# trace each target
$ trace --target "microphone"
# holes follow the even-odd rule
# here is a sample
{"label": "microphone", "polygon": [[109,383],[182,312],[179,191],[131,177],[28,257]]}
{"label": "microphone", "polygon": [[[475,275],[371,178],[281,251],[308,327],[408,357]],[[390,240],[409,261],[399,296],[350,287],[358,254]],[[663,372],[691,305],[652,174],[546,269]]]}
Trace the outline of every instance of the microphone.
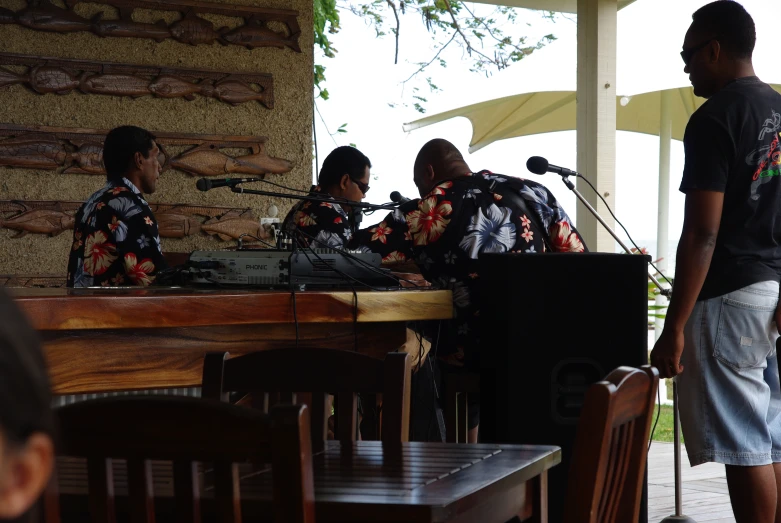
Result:
{"label": "microphone", "polygon": [[260,181],[262,181],[262,178],[234,178],[214,179],[202,178],[197,181],[196,186],[199,191],[207,191],[214,188],[224,187],[228,186],[231,187],[241,183]]}
{"label": "microphone", "polygon": [[398,191],[394,191],[390,193],[390,200],[397,203],[402,204],[409,202],[412,199],[402,196]]}
{"label": "microphone", "polygon": [[538,156],[534,156],[529,158],[526,164],[528,170],[535,174],[542,175],[547,172],[551,172],[563,176],[580,176],[577,172],[572,170],[554,165],[548,163],[547,159]]}

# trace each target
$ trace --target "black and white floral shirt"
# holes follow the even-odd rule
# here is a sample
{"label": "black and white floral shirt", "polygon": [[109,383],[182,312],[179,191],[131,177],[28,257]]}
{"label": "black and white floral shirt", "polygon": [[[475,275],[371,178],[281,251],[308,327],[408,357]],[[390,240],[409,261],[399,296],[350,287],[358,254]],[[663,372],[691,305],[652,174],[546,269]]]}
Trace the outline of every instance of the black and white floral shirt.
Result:
{"label": "black and white floral shirt", "polygon": [[[415,261],[424,277],[436,287],[452,290],[455,318],[448,328],[436,328],[433,335],[438,335],[438,355],[453,365],[476,365],[476,348],[479,344],[479,281],[478,254],[483,253],[539,253],[548,250],[555,252],[584,252],[585,244],[566,213],[546,187],[532,181],[482,171],[438,184],[425,198],[406,202],[377,225],[358,231],[353,239],[352,248],[365,249],[381,254],[384,264],[391,266],[410,260]],[[505,190],[520,197],[526,210],[521,209],[518,201],[500,195]],[[490,192],[485,188],[492,183],[503,186],[501,191]]]}
{"label": "black and white floral shirt", "polygon": [[[326,201],[321,202],[303,201],[293,206],[283,222],[282,230],[294,236],[299,246],[310,246],[314,248],[345,248],[352,238],[353,233],[348,214],[338,203]],[[310,195],[330,200],[333,198],[328,193],[320,191],[319,187],[315,187],[310,191]]]}
{"label": "black and white floral shirt", "polygon": [[106,182],[105,186],[91,196],[76,213],[72,247],[69,258],[67,287],[136,285],[147,286],[154,282],[157,272],[167,266],[162,255],[157,223],[148,204],[137,187],[126,178]]}

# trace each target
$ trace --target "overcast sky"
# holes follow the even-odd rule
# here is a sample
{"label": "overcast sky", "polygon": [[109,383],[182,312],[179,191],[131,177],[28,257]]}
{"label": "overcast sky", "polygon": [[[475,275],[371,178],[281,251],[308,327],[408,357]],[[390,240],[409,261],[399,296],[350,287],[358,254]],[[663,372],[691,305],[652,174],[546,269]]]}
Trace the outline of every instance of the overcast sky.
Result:
{"label": "overcast sky", "polygon": [[[510,139],[496,142],[471,155],[467,152],[472,126],[466,118],[457,118],[407,133],[402,130],[402,124],[425,116],[401,104],[409,99],[411,84],[400,84],[416,69],[415,62],[428,61],[433,55],[432,38],[418,18],[408,15],[402,22],[399,65],[393,65],[394,46],[392,37],[376,38],[374,30],[349,12],[342,12],[342,31],[331,38],[339,51],[335,59],[317,59],[326,66],[327,86],[331,96],[328,101],[317,100],[316,130],[320,162],[337,145],[355,144],[373,163],[369,202],[385,202],[394,189],[410,197],[418,196],[412,180],[412,166],[419,147],[432,138],[446,138],[460,148],[472,170],[488,169],[503,174],[532,178],[547,185],[573,217],[575,213],[575,199],[556,176],[535,177],[524,168],[528,156],[539,155],[558,165],[576,168],[575,131]],[[576,24],[573,16],[549,21],[536,11],[519,10],[518,21],[505,32],[530,35],[530,41],[552,32],[558,40],[503,71],[488,77],[470,72],[459,48],[449,48],[441,55],[448,60],[448,68],[432,67],[426,75],[443,90],[435,94],[427,93],[421,76],[420,92],[428,98],[427,115],[511,94],[550,90],[575,90],[576,81]],[[693,11],[709,2],[698,0],[639,0],[618,13],[617,93],[621,95],[689,85],[679,53]],[[659,138],[627,132],[617,132],[617,156],[616,214],[639,244],[651,245],[656,237]],[[779,0],[747,0],[742,3],[755,19],[758,40],[753,62],[760,79],[781,84],[781,73],[778,69],[777,17],[768,14]],[[683,165],[682,142],[672,142],[669,239],[678,239],[682,225],[683,195],[677,191]],[[346,122],[348,133],[329,136],[326,125],[331,133]],[[484,13],[491,6],[475,6]],[[372,217],[366,217],[364,225],[371,223]]]}

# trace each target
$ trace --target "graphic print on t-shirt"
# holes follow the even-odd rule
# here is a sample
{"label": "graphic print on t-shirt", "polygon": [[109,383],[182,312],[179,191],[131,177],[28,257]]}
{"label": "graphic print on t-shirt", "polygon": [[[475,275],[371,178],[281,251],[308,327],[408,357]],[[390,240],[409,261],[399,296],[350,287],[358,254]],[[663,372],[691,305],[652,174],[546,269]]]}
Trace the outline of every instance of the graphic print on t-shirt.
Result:
{"label": "graphic print on t-shirt", "polygon": [[772,133],[774,136],[770,145],[764,145],[753,151],[746,158],[747,164],[758,166],[754,172],[751,185],[751,199],[757,201],[760,196],[757,189],[763,184],[768,182],[777,176],[781,175],[781,148],[780,143],[781,131],[781,115],[772,110],[772,114],[771,118],[766,119],[760,132],[758,139],[760,142],[764,141],[767,135]]}

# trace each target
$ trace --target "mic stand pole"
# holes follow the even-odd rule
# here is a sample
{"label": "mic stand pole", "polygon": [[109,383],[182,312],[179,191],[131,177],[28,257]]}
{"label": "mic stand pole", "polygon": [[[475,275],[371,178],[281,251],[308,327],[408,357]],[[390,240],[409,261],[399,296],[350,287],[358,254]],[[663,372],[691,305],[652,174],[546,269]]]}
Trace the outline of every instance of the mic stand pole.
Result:
{"label": "mic stand pole", "polygon": [[[674,436],[674,466],[675,514],[664,518],[660,523],[696,523],[695,520],[682,514],[681,477],[680,434],[679,418],[677,406],[678,399],[677,390],[677,380],[673,379]],[[626,252],[631,254],[630,250],[620,239],[616,234],[601,217],[591,204],[586,200],[569,179],[568,175],[562,175],[562,179],[564,183],[588,209],[620,245]],[[662,295],[669,298],[672,289],[665,289],[653,275],[649,273],[649,277],[659,290]]]}
{"label": "mic stand pole", "polygon": [[230,186],[232,192],[243,194],[250,194],[301,200],[307,201],[345,205],[358,209],[365,209],[378,210],[382,209],[389,210],[396,210],[399,204],[374,204],[348,200],[341,198],[328,198],[316,196],[304,195],[298,195],[266,191],[249,189],[245,189],[237,185]]}
{"label": "mic stand pole", "polygon": [[[587,208],[627,253],[631,254],[631,251],[602,218],[596,210],[583,196],[576,188],[567,175],[562,175],[562,180],[564,183]],[[672,290],[665,288],[649,271],[648,275],[650,279],[659,290],[661,295],[669,298]]]}

